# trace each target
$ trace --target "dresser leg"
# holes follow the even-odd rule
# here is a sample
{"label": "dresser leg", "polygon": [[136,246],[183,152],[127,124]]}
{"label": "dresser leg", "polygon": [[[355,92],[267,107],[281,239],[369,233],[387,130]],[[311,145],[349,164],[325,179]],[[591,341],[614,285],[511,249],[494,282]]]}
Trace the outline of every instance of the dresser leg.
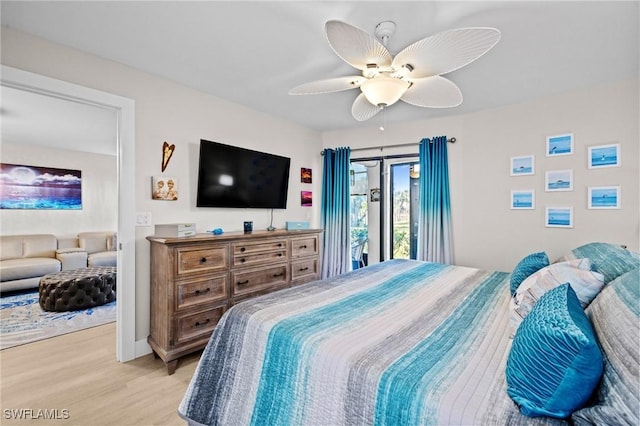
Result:
{"label": "dresser leg", "polygon": [[171,375],[176,371],[178,360],[176,359],[177,360],[170,361],[166,363],[168,374]]}

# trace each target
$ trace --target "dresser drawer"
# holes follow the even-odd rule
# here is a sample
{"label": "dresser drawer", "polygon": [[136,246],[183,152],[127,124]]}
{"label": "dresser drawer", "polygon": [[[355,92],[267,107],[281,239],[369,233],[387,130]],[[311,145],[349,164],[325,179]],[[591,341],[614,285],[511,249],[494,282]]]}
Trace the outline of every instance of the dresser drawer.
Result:
{"label": "dresser drawer", "polygon": [[225,244],[218,246],[211,246],[194,249],[181,248],[177,249],[177,275],[204,272],[210,272],[227,269],[228,265],[228,248]]}
{"label": "dresser drawer", "polygon": [[258,269],[232,271],[231,276],[231,285],[233,289],[233,297],[260,291],[264,289],[278,286],[285,287],[289,281],[289,273],[287,264],[280,265]]}
{"label": "dresser drawer", "polygon": [[272,240],[256,242],[238,242],[232,244],[232,252],[234,256],[243,255],[266,252],[281,251],[286,251],[287,243],[286,239],[274,239]]}
{"label": "dresser drawer", "polygon": [[208,338],[213,331],[216,325],[226,310],[226,306],[219,306],[219,307],[196,313],[177,317],[176,336],[176,344],[180,344],[186,341],[195,339]]}
{"label": "dresser drawer", "polygon": [[218,301],[226,301],[228,284],[228,275],[227,273],[207,278],[202,278],[190,280],[184,280],[176,282],[176,310],[180,310],[192,307],[201,304],[210,303]]}
{"label": "dresser drawer", "polygon": [[317,279],[318,273],[318,258],[312,258],[308,259],[297,261],[291,263],[291,277],[292,281],[299,281],[302,279],[306,279],[309,281]]}
{"label": "dresser drawer", "polygon": [[318,245],[318,236],[307,236],[309,237],[293,238],[291,240],[291,254],[292,258],[304,257],[307,256],[315,255],[319,252]]}
{"label": "dresser drawer", "polygon": [[256,253],[252,254],[241,255],[237,255],[233,257],[233,267],[244,266],[248,266],[267,263],[272,264],[276,262],[285,261],[287,258],[287,253],[284,247],[281,251],[273,252]]}

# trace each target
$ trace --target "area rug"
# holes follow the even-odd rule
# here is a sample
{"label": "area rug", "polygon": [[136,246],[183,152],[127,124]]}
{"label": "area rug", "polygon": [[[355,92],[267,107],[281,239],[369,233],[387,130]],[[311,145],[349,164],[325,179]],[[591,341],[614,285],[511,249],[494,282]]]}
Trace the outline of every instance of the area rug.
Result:
{"label": "area rug", "polygon": [[38,302],[38,291],[0,297],[0,350],[68,333],[116,321],[116,301],[97,307],[82,310],[66,312],[47,312],[42,310]]}

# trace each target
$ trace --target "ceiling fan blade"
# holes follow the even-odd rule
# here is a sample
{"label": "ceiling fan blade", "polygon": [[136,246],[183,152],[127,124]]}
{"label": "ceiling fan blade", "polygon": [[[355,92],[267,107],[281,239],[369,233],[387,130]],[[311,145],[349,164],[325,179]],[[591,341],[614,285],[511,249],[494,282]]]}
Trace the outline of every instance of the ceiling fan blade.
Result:
{"label": "ceiling fan blade", "polygon": [[501,36],[500,31],[494,28],[461,28],[442,32],[418,41],[410,45],[397,54],[393,60],[393,67],[398,70],[404,67],[407,79],[421,78],[448,73],[465,66],[482,56],[498,43]]}
{"label": "ceiling fan blade", "polygon": [[386,67],[390,66],[393,58],[385,46],[381,43],[373,36],[356,27],[337,20],[330,20],[325,25],[325,30],[326,36],[331,47],[338,56],[350,65],[357,69],[364,71],[373,64]]}
{"label": "ceiling fan blade", "polygon": [[454,107],[460,105],[463,99],[461,91],[455,83],[441,76],[433,76],[420,79],[414,80],[412,85],[403,95],[400,99],[405,102],[420,107],[441,108]]}
{"label": "ceiling fan blade", "polygon": [[361,84],[367,80],[365,77],[359,76],[347,76],[335,78],[326,79],[309,82],[295,87],[289,90],[289,95],[299,95],[320,94],[329,93],[358,88]]}
{"label": "ceiling fan blade", "polygon": [[382,108],[372,104],[367,100],[362,92],[355,100],[352,106],[352,114],[354,118],[358,121],[365,121],[376,115]]}

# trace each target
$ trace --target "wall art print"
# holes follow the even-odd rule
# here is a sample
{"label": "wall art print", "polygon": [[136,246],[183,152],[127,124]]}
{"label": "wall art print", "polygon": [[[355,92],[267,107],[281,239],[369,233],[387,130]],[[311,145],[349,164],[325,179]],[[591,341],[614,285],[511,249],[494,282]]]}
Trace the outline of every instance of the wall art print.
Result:
{"label": "wall art print", "polygon": [[308,207],[312,206],[312,191],[301,191],[301,206],[306,207]]}
{"label": "wall art print", "polygon": [[573,169],[566,169],[568,170],[563,170],[547,171],[545,174],[545,191],[549,192],[560,191],[573,191]]}
{"label": "wall art print", "polygon": [[546,154],[548,157],[573,154],[574,150],[574,138],[572,133],[565,134],[552,136],[547,137],[546,144]]}
{"label": "wall art print", "polygon": [[164,141],[162,149],[162,160],[161,171],[163,172],[165,171],[172,156],[175,150],[175,144],[171,144],[171,145],[166,141]]}
{"label": "wall art print", "polygon": [[312,183],[312,169],[308,168],[301,168],[301,182],[304,183]]}
{"label": "wall art print", "polygon": [[80,170],[74,170],[35,166],[0,163],[0,209],[24,209],[47,210],[82,210],[82,178]]}
{"label": "wall art print", "polygon": [[531,189],[526,190],[511,190],[511,209],[535,209],[535,191]]}
{"label": "wall art print", "polygon": [[547,207],[545,213],[545,227],[568,228],[573,228],[573,207]]}
{"label": "wall art print", "polygon": [[152,178],[152,199],[157,200],[163,200],[174,201],[178,200],[178,190],[177,179],[172,177],[160,176],[156,176]]}
{"label": "wall art print", "polygon": [[533,175],[535,172],[535,168],[534,161],[535,157],[532,155],[525,156],[511,157],[511,165],[510,176],[518,176]]}
{"label": "wall art print", "polygon": [[588,187],[588,209],[621,209],[621,197],[620,186],[602,186],[600,187]]}
{"label": "wall art print", "polygon": [[588,168],[591,169],[614,167],[618,167],[621,165],[620,150],[620,144],[610,144],[606,145],[594,146],[588,148]]}

